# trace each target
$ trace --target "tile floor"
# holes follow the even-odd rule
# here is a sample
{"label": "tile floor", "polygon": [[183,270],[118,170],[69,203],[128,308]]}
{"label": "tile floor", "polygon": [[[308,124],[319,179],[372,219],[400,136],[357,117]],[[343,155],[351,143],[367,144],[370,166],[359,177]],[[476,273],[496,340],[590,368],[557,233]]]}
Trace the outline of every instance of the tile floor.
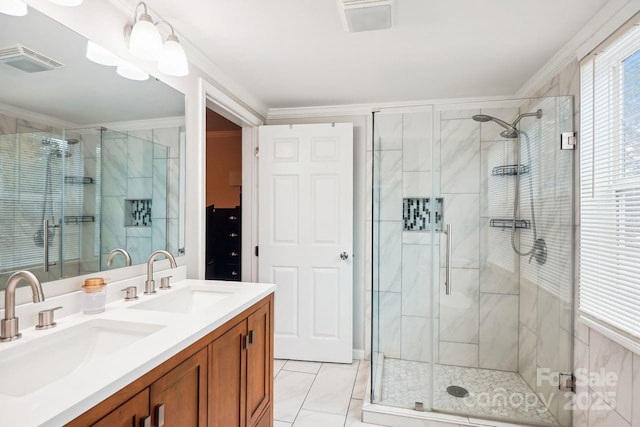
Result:
{"label": "tile floor", "polygon": [[[446,412],[522,422],[554,426],[559,424],[518,373],[437,364],[435,368],[434,407]],[[421,402],[428,407],[431,368],[428,363],[416,362],[385,358],[382,376],[382,400],[381,404],[408,408],[412,407],[414,402]],[[452,385],[464,387],[471,394],[466,398],[457,398],[448,394],[446,388]]]}
{"label": "tile floor", "polygon": [[361,422],[362,405],[367,386],[369,362],[355,360],[351,365],[287,360],[274,360],[274,427],[377,427],[373,425]]}

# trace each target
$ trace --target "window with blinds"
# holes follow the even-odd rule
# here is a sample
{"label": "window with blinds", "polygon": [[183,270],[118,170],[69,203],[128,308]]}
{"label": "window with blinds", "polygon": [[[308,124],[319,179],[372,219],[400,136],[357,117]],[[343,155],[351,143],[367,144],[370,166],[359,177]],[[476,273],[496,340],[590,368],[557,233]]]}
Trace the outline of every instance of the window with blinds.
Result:
{"label": "window with blinds", "polygon": [[587,318],[635,343],[640,343],[640,45],[640,28],[636,26],[614,42],[581,62],[581,76],[580,209],[581,207],[579,309]]}

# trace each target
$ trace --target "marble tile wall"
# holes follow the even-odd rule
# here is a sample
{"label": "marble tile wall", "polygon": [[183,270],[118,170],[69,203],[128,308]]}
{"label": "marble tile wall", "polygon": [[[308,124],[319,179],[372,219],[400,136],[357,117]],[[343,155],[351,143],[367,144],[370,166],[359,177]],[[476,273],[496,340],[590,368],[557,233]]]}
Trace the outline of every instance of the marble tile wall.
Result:
{"label": "marble tile wall", "polygon": [[[440,112],[438,141],[436,145],[440,146],[439,173],[439,193],[444,200],[444,223],[451,223],[453,228],[452,257],[452,283],[455,291],[450,295],[444,295],[444,289],[440,289],[439,312],[439,363],[444,364],[517,372],[519,331],[518,324],[519,291],[518,284],[518,260],[512,252],[509,233],[488,226],[490,218],[508,218],[513,196],[513,177],[491,176],[492,167],[512,164],[514,155],[513,143],[502,138],[499,134],[502,128],[492,122],[480,123],[471,119],[474,114],[486,114],[510,121],[519,114],[518,108],[494,108],[468,109],[462,108]],[[444,245],[440,246],[439,266],[444,268]]]}
{"label": "marble tile wall", "polygon": [[[374,200],[377,206],[369,220],[375,235],[374,257],[380,263],[373,273],[375,297],[374,310],[380,314],[373,321],[374,335],[373,352],[381,351],[386,357],[428,362],[433,356],[439,363],[511,371],[517,371],[519,328],[518,322],[519,288],[517,279],[518,261],[510,248],[510,240],[500,231],[488,229],[488,216],[505,216],[511,207],[509,201],[513,196],[513,183],[507,179],[489,180],[487,168],[513,161],[514,145],[499,137],[500,127],[490,124],[481,124],[472,120],[472,115],[480,113],[496,115],[509,120],[517,116],[518,108],[506,109],[459,109],[432,113],[376,114],[374,128],[374,152],[368,163],[368,174],[373,168]],[[441,235],[427,232],[403,231],[402,214],[403,198],[435,197],[444,197],[444,222],[453,224],[453,295],[446,296],[442,286],[433,287],[431,283],[441,283],[444,276],[444,245],[440,245]]]}
{"label": "marble tile wall", "polygon": [[[151,252],[158,249],[170,250],[174,254],[178,254],[179,197],[179,178],[180,132],[185,131],[179,127],[172,128],[137,130],[120,134],[114,133],[103,139],[102,159],[103,165],[103,207],[104,211],[102,251],[103,265],[106,261],[106,256],[113,248],[124,247],[130,252],[133,264],[145,263]],[[125,226],[125,200],[152,199],[152,226],[148,227]],[[123,261],[118,256],[111,268],[121,267]]]}
{"label": "marble tile wall", "polygon": [[[573,179],[568,186],[555,186],[554,191],[558,196],[560,209],[564,209],[570,204],[566,196],[567,191],[573,190],[573,241],[558,241],[554,243],[563,260],[562,265],[557,267],[555,272],[565,281],[568,274],[574,298],[555,298],[556,304],[550,302],[549,292],[543,288],[535,274],[524,269],[520,285],[521,293],[520,316],[520,351],[519,372],[531,386],[536,380],[536,375],[543,364],[555,363],[559,366],[571,366],[578,379],[575,396],[569,401],[560,397],[553,398],[551,407],[557,419],[564,425],[572,425],[578,427],[640,427],[640,368],[640,356],[607,338],[597,331],[588,327],[578,319],[577,303],[580,217],[579,206],[580,193],[578,151],[575,151],[573,170],[557,169],[557,173],[573,172]],[[574,61],[537,90],[536,96],[549,96],[572,95],[574,99],[574,115],[575,129],[579,130],[580,109],[579,86],[579,63]],[[564,231],[572,222],[563,221],[549,226],[568,234]],[[608,374],[612,379],[608,384],[603,377]],[[557,340],[557,346],[550,345],[552,340]],[[557,181],[567,182],[564,178],[557,177]],[[546,280],[549,275],[540,274]]]}
{"label": "marble tile wall", "polygon": [[[373,343],[373,351],[383,353],[386,357],[422,361],[431,361],[432,302],[430,282],[433,273],[430,264],[432,253],[428,231],[403,231],[403,198],[422,198],[431,196],[431,159],[432,117],[431,112],[400,114],[378,114],[375,119],[374,140],[375,155],[368,162],[368,172],[375,170],[374,184],[376,191],[374,198],[379,207],[373,214],[377,246],[374,256],[380,260],[380,268],[375,270],[373,278],[376,282],[376,300],[373,305],[379,308],[379,318],[374,324],[374,330],[379,329],[379,339]],[[371,242],[367,240],[367,246],[371,248]]]}

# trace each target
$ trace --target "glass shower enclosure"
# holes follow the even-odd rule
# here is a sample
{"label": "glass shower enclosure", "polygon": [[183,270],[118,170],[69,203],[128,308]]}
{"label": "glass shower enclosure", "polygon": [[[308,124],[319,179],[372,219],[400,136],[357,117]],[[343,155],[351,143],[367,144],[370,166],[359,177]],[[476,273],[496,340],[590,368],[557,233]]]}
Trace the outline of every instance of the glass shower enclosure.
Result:
{"label": "glass shower enclosure", "polygon": [[573,150],[561,150],[561,134],[573,135],[573,97],[549,97],[476,104],[436,105],[409,112],[382,111],[375,113],[372,152],[372,195],[371,402],[387,406],[538,425],[569,426],[568,395],[558,389],[571,374],[573,313]]}
{"label": "glass shower enclosure", "polygon": [[177,186],[178,158],[170,158],[169,147],[134,135],[101,128],[69,129],[68,130],[30,131],[0,135],[0,270],[0,286],[4,285],[11,274],[18,270],[29,270],[43,282],[125,266],[123,258],[117,257],[109,268],[105,263],[111,249],[126,248],[131,255],[134,264],[146,263],[147,255],[158,248],[178,253],[178,221],[179,193]]}

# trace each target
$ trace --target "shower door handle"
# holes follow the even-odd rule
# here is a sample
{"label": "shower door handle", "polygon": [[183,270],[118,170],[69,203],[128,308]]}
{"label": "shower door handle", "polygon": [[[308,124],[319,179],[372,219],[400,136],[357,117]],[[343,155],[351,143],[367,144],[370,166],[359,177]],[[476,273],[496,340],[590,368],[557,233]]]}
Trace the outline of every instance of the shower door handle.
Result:
{"label": "shower door handle", "polygon": [[44,255],[43,253],[44,261],[44,272],[48,272],[49,270],[49,222],[46,218],[43,222],[43,237]]}
{"label": "shower door handle", "polygon": [[447,224],[444,233],[446,236],[445,261],[445,294],[450,296],[451,292],[451,284],[452,252],[452,228],[451,224]]}
{"label": "shower door handle", "polygon": [[44,260],[43,265],[44,263],[44,272],[49,272],[49,267],[57,263],[49,263],[49,228],[59,228],[60,226],[56,224],[52,225],[49,225],[49,220],[45,219],[43,222],[43,240],[44,252],[43,256]]}

